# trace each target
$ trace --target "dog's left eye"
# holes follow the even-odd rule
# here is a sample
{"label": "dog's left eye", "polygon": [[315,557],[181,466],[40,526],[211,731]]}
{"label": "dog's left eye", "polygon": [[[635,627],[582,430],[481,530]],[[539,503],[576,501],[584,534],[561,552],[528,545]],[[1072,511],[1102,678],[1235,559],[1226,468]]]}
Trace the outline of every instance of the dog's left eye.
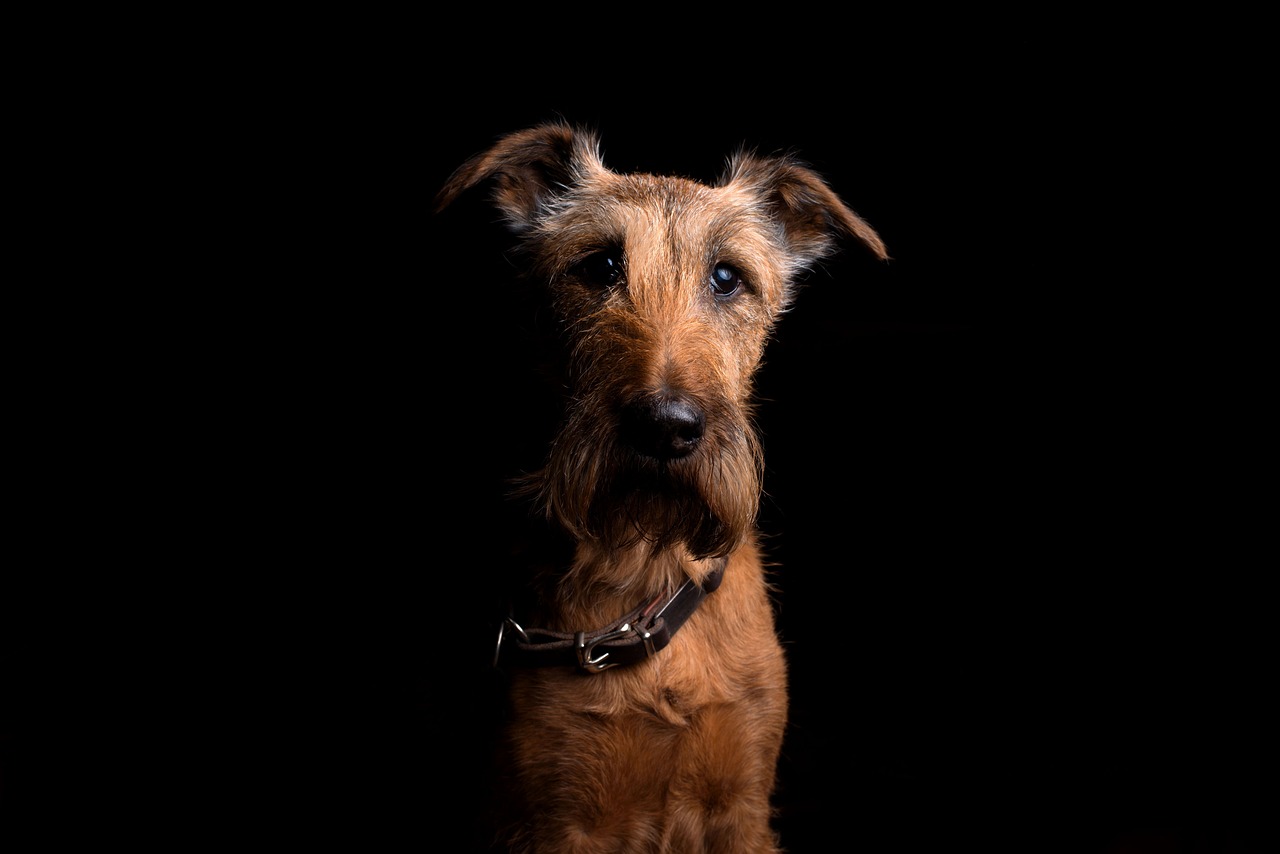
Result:
{"label": "dog's left eye", "polygon": [[712,291],[718,297],[723,298],[731,296],[737,292],[742,287],[742,279],[738,272],[732,267],[726,264],[717,264],[713,269],[709,280]]}

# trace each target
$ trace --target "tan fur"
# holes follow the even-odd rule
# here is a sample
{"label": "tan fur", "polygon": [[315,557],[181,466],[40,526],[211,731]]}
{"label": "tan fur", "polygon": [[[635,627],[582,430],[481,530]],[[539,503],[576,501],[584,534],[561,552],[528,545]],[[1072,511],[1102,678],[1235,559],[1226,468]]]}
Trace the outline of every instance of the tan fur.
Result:
{"label": "tan fur", "polygon": [[[548,287],[548,299],[565,333],[567,398],[564,419],[543,469],[525,482],[525,491],[549,521],[577,542],[573,562],[531,582],[543,594],[536,618],[545,628],[568,632],[606,625],[645,600],[669,595],[688,577],[700,582],[726,557],[725,577],[663,651],[635,665],[588,675],[571,666],[512,670],[509,778],[521,808],[506,841],[512,852],[768,854],[779,850],[770,822],[775,770],[787,718],[786,675],[755,526],[764,463],[753,423],[753,377],[779,317],[792,303],[796,275],[834,249],[836,236],[852,235],[882,259],[887,257],[879,237],[808,168],[792,158],[735,154],[722,181],[713,186],[681,178],[615,173],[605,167],[593,134],[552,123],[510,135],[459,168],[436,199],[439,210],[471,186],[490,181],[497,206],[520,239],[531,269]],[[679,399],[705,418],[690,452],[648,454],[621,429],[641,402]],[[741,288],[728,296],[713,293],[710,276],[724,265],[741,275]],[[589,261],[603,253],[621,267],[616,281],[590,273]]]}

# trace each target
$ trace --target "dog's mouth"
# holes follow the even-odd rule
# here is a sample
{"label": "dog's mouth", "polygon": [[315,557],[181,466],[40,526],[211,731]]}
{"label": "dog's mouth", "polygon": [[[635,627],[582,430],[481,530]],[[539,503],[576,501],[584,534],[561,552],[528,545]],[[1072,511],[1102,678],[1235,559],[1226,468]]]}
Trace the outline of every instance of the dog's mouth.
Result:
{"label": "dog's mouth", "polygon": [[567,519],[570,530],[599,541],[609,549],[623,549],[647,544],[658,552],[682,544],[697,558],[726,556],[754,524],[758,501],[758,469],[750,450],[752,443],[724,443],[706,432],[696,437],[663,437],[661,450],[644,443],[638,448],[632,440],[620,440],[591,460],[592,474],[569,484],[552,500],[553,509]]}
{"label": "dog's mouth", "polygon": [[684,460],[658,460],[648,456],[635,455],[631,466],[619,467],[605,480],[598,483],[587,511],[587,529],[612,549],[633,547],[643,542],[660,551],[682,543],[697,557],[724,556],[738,542],[725,516],[716,506],[715,497],[705,494],[698,479],[690,477],[693,467]]}

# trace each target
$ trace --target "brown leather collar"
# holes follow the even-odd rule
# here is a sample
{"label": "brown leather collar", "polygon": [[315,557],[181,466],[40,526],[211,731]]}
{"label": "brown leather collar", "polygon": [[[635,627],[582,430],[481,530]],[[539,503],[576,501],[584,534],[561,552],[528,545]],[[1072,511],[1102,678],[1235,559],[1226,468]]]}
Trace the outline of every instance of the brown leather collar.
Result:
{"label": "brown leather collar", "polygon": [[720,586],[727,561],[723,559],[700,585],[689,578],[669,599],[661,596],[641,605],[604,627],[593,631],[561,632],[544,629],[523,629],[513,618],[507,618],[499,627],[494,659],[495,668],[501,661],[516,666],[575,666],[588,673],[598,673],[613,667],[637,663],[662,650],[708,594],[713,592]]}

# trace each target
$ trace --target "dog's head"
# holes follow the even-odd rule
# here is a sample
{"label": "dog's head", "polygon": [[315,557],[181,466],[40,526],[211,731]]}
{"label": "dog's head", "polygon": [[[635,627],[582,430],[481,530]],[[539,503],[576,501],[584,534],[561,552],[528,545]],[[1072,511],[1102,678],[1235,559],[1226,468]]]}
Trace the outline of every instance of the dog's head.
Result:
{"label": "dog's head", "polygon": [[677,177],[616,173],[605,166],[594,134],[562,124],[549,124],[514,133],[462,165],[437,195],[437,211],[471,187],[491,180],[494,200],[525,251],[532,271],[545,282],[567,345],[567,412],[546,466],[533,483],[549,515],[578,537],[600,540],[610,548],[646,541],[658,548],[685,543],[695,555],[726,555],[753,529],[760,495],[762,460],[752,420],[752,380],[777,320],[793,301],[798,274],[832,252],[840,235],[852,236],[882,260],[888,255],[876,231],[844,204],[816,173],[791,156],[763,157],[743,150],[731,157],[723,177],[712,185]]}

